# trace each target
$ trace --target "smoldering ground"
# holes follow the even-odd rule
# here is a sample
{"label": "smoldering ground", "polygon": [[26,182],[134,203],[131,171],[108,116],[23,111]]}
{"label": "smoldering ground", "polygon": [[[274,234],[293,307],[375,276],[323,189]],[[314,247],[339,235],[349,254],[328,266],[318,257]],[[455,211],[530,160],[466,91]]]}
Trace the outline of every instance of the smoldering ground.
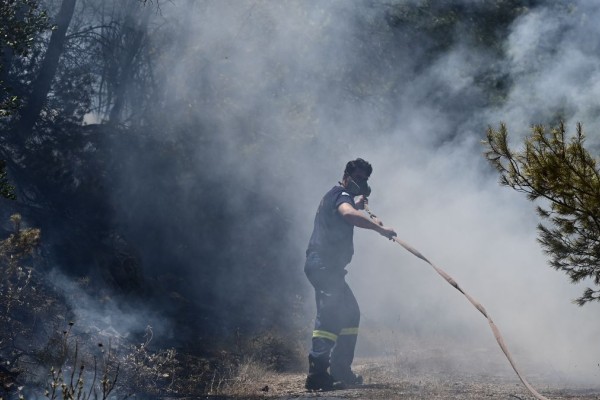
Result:
{"label": "smoldering ground", "polygon": [[[600,327],[593,303],[580,309],[569,302],[583,290],[549,267],[535,239],[536,218],[532,204],[497,184],[497,179],[481,155],[485,129],[504,120],[516,137],[522,137],[533,123],[552,123],[562,118],[570,128],[581,119],[593,144],[598,115],[596,104],[598,64],[596,36],[598,8],[592,1],[568,5],[532,2],[489,36],[496,42],[487,48],[478,41],[477,30],[461,15],[486,14],[486,5],[471,1],[449,1],[445,6],[457,6],[450,35],[440,37],[408,22],[421,2],[324,2],[198,1],[165,3],[156,18],[169,35],[151,37],[157,44],[170,38],[168,49],[156,54],[155,79],[159,88],[163,129],[148,132],[177,162],[156,164],[152,155],[131,153],[121,139],[114,142],[115,151],[127,159],[115,179],[114,212],[128,238],[140,250],[147,273],[176,272],[172,287],[209,309],[205,324],[226,321],[219,331],[231,335],[242,320],[263,329],[280,329],[289,318],[290,308],[279,309],[279,296],[299,292],[306,306],[306,326],[310,325],[312,296],[301,271],[303,254],[320,196],[340,179],[346,161],[360,156],[373,163],[371,208],[401,236],[448,272],[490,312],[518,360],[532,367],[527,372],[548,371],[567,382],[598,382],[600,354],[596,342]],[[364,333],[380,330],[415,340],[412,345],[423,346],[494,348],[495,344],[483,317],[421,261],[372,232],[356,232],[356,254],[348,276],[362,307]],[[359,341],[359,351],[384,352],[395,345],[366,334]],[[203,230],[198,225],[219,221],[219,215],[236,224]],[[242,261],[259,253],[262,261],[249,266]],[[276,223],[287,230],[283,237],[271,230]],[[280,264],[274,276],[265,265]],[[485,366],[488,357],[474,361]],[[265,299],[257,303],[245,299]]]}

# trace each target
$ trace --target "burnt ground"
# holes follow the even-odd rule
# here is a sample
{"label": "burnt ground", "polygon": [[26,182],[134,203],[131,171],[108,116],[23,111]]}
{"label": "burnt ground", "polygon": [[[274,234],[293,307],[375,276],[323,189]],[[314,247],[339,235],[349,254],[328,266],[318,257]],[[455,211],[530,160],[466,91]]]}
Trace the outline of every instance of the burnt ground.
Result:
{"label": "burnt ground", "polygon": [[[305,374],[289,374],[274,376],[270,382],[268,398],[272,396],[277,399],[307,399],[318,398],[323,400],[334,399],[401,399],[405,400],[422,399],[462,399],[466,400],[495,399],[534,399],[516,377],[473,375],[422,373],[412,375],[408,374],[402,375],[390,370],[386,365],[371,361],[372,362],[360,362],[355,369],[365,377],[365,385],[355,389],[338,390],[333,392],[309,393],[303,389]],[[600,388],[595,389],[558,387],[549,383],[536,386],[539,392],[550,399],[600,399]],[[258,392],[254,395],[261,396]],[[264,398],[266,393],[262,391]]]}
{"label": "burnt ground", "polygon": [[[223,398],[255,398],[284,400],[317,398],[322,400],[345,399],[401,399],[405,400],[424,399],[457,399],[468,400],[495,399],[512,400],[519,399],[526,400],[535,399],[527,390],[510,367],[498,368],[463,368],[458,364],[450,365],[445,357],[438,353],[424,354],[418,352],[419,363],[404,356],[401,361],[396,357],[359,358],[354,362],[355,371],[363,375],[365,383],[362,387],[328,392],[307,392],[304,388],[305,373],[267,373],[231,387],[231,391]],[[600,381],[595,384],[576,384],[562,378],[556,373],[530,374],[526,377],[536,390],[551,400],[566,399],[578,399],[583,400],[600,399]]]}

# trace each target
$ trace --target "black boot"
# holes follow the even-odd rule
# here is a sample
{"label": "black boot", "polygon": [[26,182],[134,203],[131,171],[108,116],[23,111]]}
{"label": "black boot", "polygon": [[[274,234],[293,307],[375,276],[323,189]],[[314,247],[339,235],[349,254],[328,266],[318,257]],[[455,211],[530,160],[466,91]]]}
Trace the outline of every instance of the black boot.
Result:
{"label": "black boot", "polygon": [[327,371],[329,362],[326,360],[320,360],[309,355],[309,372],[306,379],[305,388],[310,391],[329,391],[334,389],[334,379]]}
{"label": "black boot", "polygon": [[345,388],[350,388],[359,386],[363,384],[363,376],[356,374],[350,370],[343,373],[338,372],[334,371],[331,376],[334,378],[335,384]]}

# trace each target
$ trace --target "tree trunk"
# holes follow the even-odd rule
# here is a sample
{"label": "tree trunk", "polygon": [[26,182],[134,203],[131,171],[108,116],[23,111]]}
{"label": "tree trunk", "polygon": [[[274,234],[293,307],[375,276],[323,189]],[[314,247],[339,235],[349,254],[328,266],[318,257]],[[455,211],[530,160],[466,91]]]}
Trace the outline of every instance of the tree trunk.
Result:
{"label": "tree trunk", "polygon": [[78,0],[63,0],[58,14],[55,21],[56,29],[52,32],[49,44],[37,78],[33,83],[31,93],[29,94],[27,103],[21,110],[16,135],[16,140],[17,144],[23,145],[27,139],[31,136],[32,130],[38,119],[49,92],[58,67],[60,56],[62,55],[66,38],[66,33],[72,19],[76,2]]}

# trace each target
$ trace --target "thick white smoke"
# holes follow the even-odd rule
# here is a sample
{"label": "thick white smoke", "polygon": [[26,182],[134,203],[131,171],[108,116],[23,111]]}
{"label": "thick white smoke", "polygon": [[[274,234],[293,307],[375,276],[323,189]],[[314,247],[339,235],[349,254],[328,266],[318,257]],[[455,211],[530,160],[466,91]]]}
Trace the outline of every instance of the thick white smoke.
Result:
{"label": "thick white smoke", "polygon": [[[600,356],[597,340],[600,330],[596,303],[580,308],[569,302],[583,291],[583,285],[571,285],[563,274],[550,269],[536,239],[536,218],[533,206],[524,197],[498,185],[495,174],[483,159],[481,142],[487,127],[505,121],[516,139],[527,133],[532,123],[550,124],[563,117],[571,129],[577,120],[583,122],[593,144],[598,140],[590,134],[599,127],[597,100],[600,88],[598,22],[600,5],[584,0],[569,8],[539,6],[523,12],[510,28],[510,34],[501,42],[506,57],[500,58],[459,35],[452,48],[432,57],[435,43],[401,27],[390,28],[385,16],[394,5],[366,2],[318,1],[200,1],[163,4],[161,18],[178,36],[156,69],[174,113],[166,117],[177,123],[198,123],[224,144],[225,152],[219,156],[227,170],[210,170],[225,186],[228,173],[242,177],[247,187],[268,192],[287,207],[299,258],[310,235],[314,213],[322,195],[340,179],[346,161],[361,156],[373,164],[371,208],[403,238],[452,275],[464,289],[482,302],[506,337],[510,349],[529,372],[542,371],[567,382],[598,380]],[[421,337],[420,345],[439,343],[439,347],[489,349],[478,365],[493,359],[508,370],[483,317],[457,292],[418,259],[372,232],[356,232],[356,254],[348,278],[362,307],[364,335],[359,341],[359,351],[387,347],[368,331],[395,331],[398,337]],[[491,102],[476,78],[494,69],[510,85],[505,98]],[[207,166],[199,156],[197,173],[205,173]],[[462,1],[466,8],[480,2]]]}

